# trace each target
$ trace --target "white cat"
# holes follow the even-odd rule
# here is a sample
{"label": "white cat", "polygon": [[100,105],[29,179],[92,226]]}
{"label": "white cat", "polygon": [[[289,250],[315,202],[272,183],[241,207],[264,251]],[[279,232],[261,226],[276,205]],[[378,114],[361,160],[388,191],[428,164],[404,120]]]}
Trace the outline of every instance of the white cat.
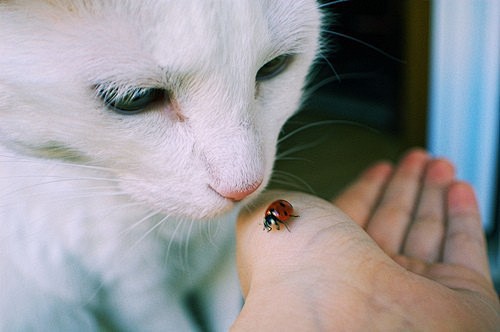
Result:
{"label": "white cat", "polygon": [[[317,51],[320,22],[319,5],[313,0],[0,0],[0,331],[89,331],[103,328],[127,331],[189,331],[198,329],[199,317],[210,330],[225,330],[231,323],[241,306],[234,269],[233,226],[238,209],[261,192],[270,178],[279,130],[299,105],[304,80]],[[188,304],[196,303],[203,309],[196,317]]]}

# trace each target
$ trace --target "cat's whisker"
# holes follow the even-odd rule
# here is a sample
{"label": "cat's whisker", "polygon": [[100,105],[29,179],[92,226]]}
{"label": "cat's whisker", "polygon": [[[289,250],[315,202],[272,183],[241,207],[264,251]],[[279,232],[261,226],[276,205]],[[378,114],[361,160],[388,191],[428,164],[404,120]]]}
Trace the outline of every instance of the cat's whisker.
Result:
{"label": "cat's whisker", "polygon": [[306,87],[306,93],[310,95],[314,94],[315,93],[324,86],[332,82],[339,81],[346,79],[359,79],[368,78],[374,75],[376,73],[372,72],[358,72],[356,73],[346,73],[339,75],[334,76],[336,77],[328,77],[318,82],[313,85],[309,86]]}
{"label": "cat's whisker", "polygon": [[329,125],[344,125],[356,127],[370,131],[376,133],[380,132],[376,129],[358,122],[347,120],[340,120],[334,119],[332,120],[325,120],[309,123],[296,129],[285,135],[279,138],[278,143],[279,144],[293,136],[305,130],[320,126]]}
{"label": "cat's whisker", "polygon": [[[134,253],[134,249],[147,237],[149,233],[153,232],[158,226],[158,225],[163,223],[169,216],[166,216],[156,224],[145,234],[132,245],[128,247],[126,251],[120,255],[119,261],[117,264],[124,262],[128,259],[128,255]],[[131,226],[119,232],[116,240],[120,239],[130,231],[131,231],[131,227],[135,228],[140,224],[144,222],[158,214],[160,212],[152,212],[142,218]],[[96,297],[99,296],[100,291],[106,287],[105,281],[102,279],[87,300],[88,304],[95,300]],[[139,204],[126,204],[124,205],[116,206],[109,210],[121,209],[125,207],[133,207]]]}
{"label": "cat's whisker", "polygon": [[[64,203],[66,208],[73,207],[77,207],[81,205],[81,202],[77,201],[82,199],[107,198],[118,197],[127,195],[127,193],[100,193],[96,194],[94,193],[90,193],[86,195],[81,194],[79,195],[68,195],[65,197],[60,197],[54,200],[53,204],[59,204]],[[5,199],[1,199],[0,208],[7,208],[13,204],[12,200],[9,198]],[[128,204],[123,204],[124,207],[140,207],[143,205],[139,203],[132,203]],[[39,194],[32,194],[26,195],[23,197],[32,198],[43,197]],[[110,207],[110,209],[122,209],[121,205],[117,207]],[[49,200],[46,202],[50,204],[51,200]]]}
{"label": "cat's whisker", "polygon": [[308,95],[312,95],[318,91],[320,89],[329,83],[337,81],[340,82],[341,80],[340,76],[337,74],[333,77],[328,77],[318,82],[311,86],[306,87],[305,89]]}
{"label": "cat's whisker", "polygon": [[164,258],[165,265],[168,265],[168,261],[171,253],[172,247],[177,236],[177,234],[182,225],[185,221],[186,220],[178,220],[176,223],[176,225],[169,239],[167,247],[165,253],[165,260]]}
{"label": "cat's whisker", "polygon": [[145,239],[152,233],[160,227],[168,218],[168,216],[166,216],[157,222],[137,240],[129,247],[129,251],[131,251],[135,248]]}
{"label": "cat's whisker", "polygon": [[[21,179],[38,179],[36,178],[45,179],[50,178],[53,180],[47,181],[42,181],[30,184],[31,185],[26,185],[8,193],[11,194],[37,188],[38,187],[48,186],[61,183],[70,182],[89,181],[107,182],[116,183],[120,183],[121,181],[117,179],[97,178],[84,178],[60,177],[56,176],[52,177],[42,176],[39,177],[35,176],[13,176],[11,177],[6,177],[3,179],[12,179],[17,177]],[[108,188],[119,188],[115,185],[111,186]],[[78,189],[85,189],[85,187],[82,187]]]}
{"label": "cat's whisker", "polygon": [[152,211],[148,214],[139,220],[123,230],[117,235],[120,237],[121,237],[129,233],[142,224],[149,219],[154,217],[161,213],[161,211],[159,210],[154,210],[156,211]]}
{"label": "cat's whisker", "polygon": [[[0,180],[3,179],[9,180],[14,178],[25,179],[52,179],[49,181],[43,181],[20,187],[5,193],[3,198],[34,189],[55,184],[69,182],[91,181],[98,182],[105,182],[116,183],[108,186],[97,186],[79,187],[78,190],[83,191],[91,191],[98,193],[103,190],[110,190],[116,193],[121,192],[120,196],[127,194],[116,185],[127,180],[110,178],[90,177],[80,177],[76,178],[72,177],[66,177],[55,175],[35,175],[17,176],[16,175],[9,177],[0,177]],[[50,193],[63,193],[66,191],[55,191],[52,187]]]}
{"label": "cat's whisker", "polygon": [[[5,178],[5,179],[20,178],[49,178],[71,181],[82,181],[86,180],[95,181],[102,181],[119,183],[134,182],[139,182],[142,180],[125,177],[115,178],[112,174],[117,170],[112,168],[92,165],[80,164],[55,160],[49,160],[27,159],[6,155],[0,155],[0,163],[26,163],[32,165],[50,166],[52,168],[54,165],[84,169],[94,171],[99,171],[109,173],[109,176],[79,176],[78,178],[54,174],[44,174],[22,175],[13,175],[6,177],[0,177],[0,179]],[[5,160],[1,158],[6,158],[12,160]]]}
{"label": "cat's whisker", "polygon": [[[55,190],[52,188],[50,188],[50,193],[64,193],[74,191],[92,191],[96,193],[104,190],[108,190],[116,192],[119,191],[123,191],[115,185],[109,185],[107,186],[94,186],[74,188],[68,188],[61,190]],[[32,189],[36,189],[53,184],[53,182],[48,183],[47,181],[43,183],[39,183],[17,188],[11,192],[7,192],[6,195],[12,195],[12,194],[24,191],[28,191]]]}
{"label": "cat's whisker", "polygon": [[111,182],[115,183],[130,182],[136,182],[139,180],[127,178],[122,178],[118,179],[113,177],[96,177],[84,176],[74,177],[57,175],[43,174],[39,174],[37,175],[14,175],[6,177],[0,177],[0,179],[11,179],[15,178],[24,179],[38,179],[36,178],[45,179],[54,179],[52,183],[62,182],[67,181],[92,181]]}
{"label": "cat's whisker", "polygon": [[307,124],[295,129],[289,133],[286,134],[278,139],[278,144],[279,144],[293,136],[299,133],[308,129],[320,126],[336,123],[337,120],[325,120],[321,121],[314,122]]}
{"label": "cat's whisker", "polygon": [[[320,53],[319,57],[324,60],[324,61],[333,73],[334,74],[333,79],[335,81],[341,82],[342,81],[342,77],[338,72],[333,65],[325,55],[321,54]],[[306,89],[305,89],[308,96],[312,93],[312,91],[311,93],[307,87]]]}
{"label": "cat's whisker", "polygon": [[[298,152],[310,149],[315,147],[321,144],[325,139],[321,138],[307,144],[303,144],[289,148],[285,151],[283,151],[277,154],[276,159],[279,160],[286,160],[287,157]],[[302,159],[305,160],[307,159],[299,158],[288,158],[288,160],[298,160]]]}
{"label": "cat's whisker", "polygon": [[[18,156],[5,155],[0,154],[0,163],[26,163],[40,165],[50,165],[67,166],[71,167],[87,169],[92,170],[112,172],[113,170],[112,168],[100,166],[84,164],[80,164],[72,162],[66,162],[59,159],[58,160],[50,159],[26,158],[22,158]],[[4,160],[9,159],[11,160]]]}
{"label": "cat's whisker", "polygon": [[[217,244],[215,240],[216,236],[216,235],[218,232],[218,225],[214,226],[213,225],[214,221],[212,220],[207,221],[208,225],[206,226],[205,233],[205,238],[207,239],[207,243],[211,245],[211,246],[215,246]],[[216,228],[215,232],[212,231],[213,226],[214,227]]]}
{"label": "cat's whisker", "polygon": [[403,60],[373,45],[358,38],[353,37],[346,34],[334,31],[328,30],[324,30],[323,33],[329,34],[349,40],[350,40],[366,47],[392,60],[402,64],[406,64],[406,61]]}
{"label": "cat's whisker", "polygon": [[[51,190],[48,194],[64,194],[64,197],[58,197],[58,201],[67,201],[84,198],[107,197],[117,197],[122,196],[127,197],[128,193],[121,191],[117,191],[115,190],[107,192],[99,191],[97,192],[89,190],[89,194],[70,195],[71,193],[76,192],[82,193],[84,189],[81,189],[77,191],[69,190],[65,190],[57,191]],[[7,202],[10,200],[10,197],[31,188],[28,187],[19,189],[9,192],[5,193],[0,199]],[[33,198],[40,197],[44,194],[43,192],[37,193],[32,192],[22,195],[27,198]],[[0,205],[1,206],[8,206],[6,205]],[[113,187],[109,189],[114,189]]]}
{"label": "cat's whisker", "polygon": [[348,2],[351,0],[334,0],[336,1],[332,1],[322,4],[317,7],[322,8],[332,5],[335,5],[341,3]]}
{"label": "cat's whisker", "polygon": [[189,239],[191,238],[193,227],[196,221],[194,220],[190,220],[189,225],[189,226],[182,244],[184,247],[183,254],[183,258],[181,261],[183,262],[182,267],[183,265],[183,270],[188,271],[189,269],[189,247],[190,243]]}
{"label": "cat's whisker", "polygon": [[[315,190],[310,186],[308,182],[298,176],[288,172],[280,170],[276,170],[273,175],[271,182],[284,184],[294,188],[302,190],[305,188],[307,192],[312,194],[316,194]],[[294,182],[286,181],[287,180],[295,181]]]}
{"label": "cat's whisker", "polygon": [[282,157],[275,159],[278,161],[299,161],[309,163],[313,163],[313,161],[309,159],[300,157]]}

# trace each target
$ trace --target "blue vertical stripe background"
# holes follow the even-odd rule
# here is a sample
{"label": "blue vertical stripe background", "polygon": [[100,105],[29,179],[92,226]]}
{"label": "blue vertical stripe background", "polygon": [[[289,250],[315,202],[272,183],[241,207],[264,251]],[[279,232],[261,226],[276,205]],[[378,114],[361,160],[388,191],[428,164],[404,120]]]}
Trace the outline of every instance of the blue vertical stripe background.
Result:
{"label": "blue vertical stripe background", "polygon": [[429,149],[434,155],[447,157],[457,165],[458,177],[472,183],[477,193],[486,230],[492,229],[495,209],[496,180],[499,150],[500,104],[499,88],[500,68],[500,0],[432,0],[431,71],[429,122]]}

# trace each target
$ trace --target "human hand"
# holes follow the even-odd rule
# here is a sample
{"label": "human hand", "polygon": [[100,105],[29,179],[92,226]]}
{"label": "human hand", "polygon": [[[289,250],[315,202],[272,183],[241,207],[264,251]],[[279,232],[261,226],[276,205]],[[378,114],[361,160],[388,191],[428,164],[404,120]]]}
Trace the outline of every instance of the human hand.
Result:
{"label": "human hand", "polygon": [[292,330],[492,330],[500,326],[498,298],[490,280],[484,241],[474,195],[469,185],[455,181],[452,166],[444,160],[431,160],[428,155],[420,151],[413,151],[407,155],[394,171],[389,164],[380,164],[369,169],[335,201],[351,218],[327,202],[308,195],[295,193],[272,193],[263,200],[269,203],[272,197],[288,199],[294,206],[300,217],[289,222],[291,232],[279,231],[263,232],[261,226],[265,205],[251,213],[242,216],[238,224],[238,259],[242,287],[246,300],[242,313],[234,325],[235,329],[263,331],[278,328]]}

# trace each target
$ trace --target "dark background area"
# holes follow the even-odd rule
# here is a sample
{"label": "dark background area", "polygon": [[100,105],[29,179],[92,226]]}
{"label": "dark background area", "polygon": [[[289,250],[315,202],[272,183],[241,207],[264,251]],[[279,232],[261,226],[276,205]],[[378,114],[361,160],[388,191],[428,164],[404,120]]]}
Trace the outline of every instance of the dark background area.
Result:
{"label": "dark background area", "polygon": [[326,42],[326,50],[317,68],[317,73],[310,87],[316,91],[308,106],[335,117],[361,122],[376,128],[396,132],[400,129],[399,105],[402,88],[402,73],[404,62],[403,40],[404,36],[403,11],[403,1],[380,0],[362,1],[351,0],[323,7],[328,13],[323,38]]}
{"label": "dark background area", "polygon": [[[325,47],[312,74],[306,90],[309,96],[301,111],[286,124],[280,144],[275,178],[271,186],[312,192],[325,198],[330,198],[367,166],[377,160],[397,160],[409,146],[425,146],[425,122],[427,91],[426,67],[416,71],[420,77],[412,77],[412,68],[421,66],[428,59],[428,5],[427,1],[395,0],[351,0],[338,2],[323,6],[326,16],[323,37]],[[409,103],[409,94],[420,93],[416,103]],[[413,53],[412,48],[420,50]]]}

